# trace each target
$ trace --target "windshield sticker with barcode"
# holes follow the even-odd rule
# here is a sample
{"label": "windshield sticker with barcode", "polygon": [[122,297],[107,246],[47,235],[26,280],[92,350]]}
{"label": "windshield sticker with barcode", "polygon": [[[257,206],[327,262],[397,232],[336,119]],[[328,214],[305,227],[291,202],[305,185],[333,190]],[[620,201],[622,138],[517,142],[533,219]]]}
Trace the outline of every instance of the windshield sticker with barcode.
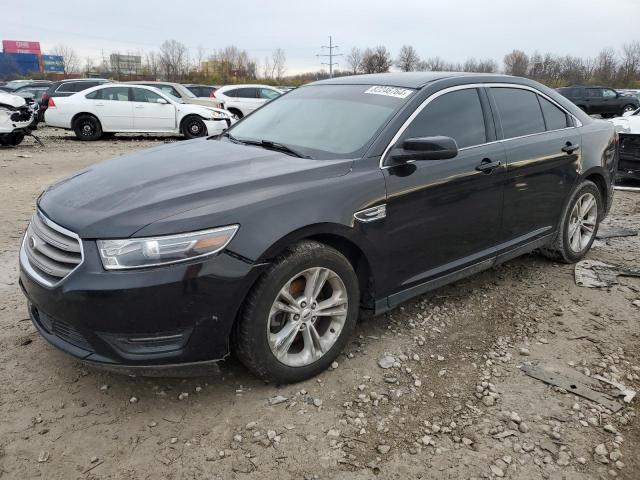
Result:
{"label": "windshield sticker with barcode", "polygon": [[389,96],[403,99],[409,96],[413,91],[413,90],[395,87],[385,86],[372,86],[363,93],[369,94]]}

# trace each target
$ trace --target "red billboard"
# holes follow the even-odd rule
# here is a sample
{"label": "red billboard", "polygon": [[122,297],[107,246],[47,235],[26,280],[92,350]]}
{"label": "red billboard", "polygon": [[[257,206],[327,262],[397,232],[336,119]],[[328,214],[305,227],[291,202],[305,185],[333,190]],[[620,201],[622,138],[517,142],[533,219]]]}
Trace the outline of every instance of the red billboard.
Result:
{"label": "red billboard", "polygon": [[39,42],[28,41],[2,40],[3,48],[3,53],[20,53],[35,54],[40,55],[41,51]]}

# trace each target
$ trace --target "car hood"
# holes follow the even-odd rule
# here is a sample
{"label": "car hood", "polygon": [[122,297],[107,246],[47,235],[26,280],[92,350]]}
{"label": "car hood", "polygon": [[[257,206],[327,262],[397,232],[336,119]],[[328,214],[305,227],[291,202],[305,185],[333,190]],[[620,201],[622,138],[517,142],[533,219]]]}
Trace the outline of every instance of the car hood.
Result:
{"label": "car hood", "polygon": [[[276,197],[285,197],[288,193],[305,188],[305,184],[343,175],[350,171],[352,160],[313,160],[300,158],[261,148],[202,138],[149,149],[103,162],[78,172],[47,189],[38,200],[39,209],[50,219],[86,239],[97,238],[125,238],[133,235],[147,225],[180,214],[183,219],[190,210],[207,208],[201,229],[235,223],[242,223],[243,209],[251,209],[256,203]],[[164,221],[161,234],[179,233],[171,222]]]}
{"label": "car hood", "polygon": [[26,104],[24,97],[9,93],[0,91],[0,104],[10,106],[8,107],[18,108]]}

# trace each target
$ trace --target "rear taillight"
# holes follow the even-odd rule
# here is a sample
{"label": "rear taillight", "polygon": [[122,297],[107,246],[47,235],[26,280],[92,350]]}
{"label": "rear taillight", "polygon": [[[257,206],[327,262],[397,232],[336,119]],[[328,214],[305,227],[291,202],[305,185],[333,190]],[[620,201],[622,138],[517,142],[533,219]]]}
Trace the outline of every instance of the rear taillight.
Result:
{"label": "rear taillight", "polygon": [[53,98],[50,97],[48,100],[48,108],[55,108],[56,106]]}
{"label": "rear taillight", "polygon": [[210,98],[217,98],[215,92],[215,90],[212,90],[210,94]]}

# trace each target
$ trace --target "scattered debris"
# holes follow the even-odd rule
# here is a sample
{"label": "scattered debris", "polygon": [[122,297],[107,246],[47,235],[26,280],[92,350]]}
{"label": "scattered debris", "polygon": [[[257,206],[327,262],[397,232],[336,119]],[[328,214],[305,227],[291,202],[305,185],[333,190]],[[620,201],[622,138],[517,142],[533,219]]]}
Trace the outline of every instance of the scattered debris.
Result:
{"label": "scattered debris", "polygon": [[[616,412],[623,408],[622,405],[615,401],[610,396],[594,390],[587,385],[554,372],[550,372],[538,367],[524,364],[521,369],[526,375],[562,389],[573,394],[577,395],[600,404],[612,411]],[[589,381],[589,376],[584,378]]]}
{"label": "scattered debris", "polygon": [[623,227],[616,226],[610,225],[600,225],[600,226],[596,235],[596,239],[603,239],[625,237],[634,236],[638,236],[638,231]]}
{"label": "scattered debris", "polygon": [[281,395],[279,395],[269,399],[269,404],[273,406],[276,405],[281,404],[287,401],[289,397],[285,397]]}
{"label": "scattered debris", "polygon": [[592,377],[611,385],[615,387],[620,391],[619,396],[623,396],[624,402],[629,403],[632,401],[636,394],[636,391],[618,382],[613,381],[605,378],[599,375],[595,375]]}
{"label": "scattered debris", "polygon": [[378,363],[379,366],[384,369],[388,369],[393,367],[397,359],[393,356],[388,354],[386,354],[379,358]]}
{"label": "scattered debris", "polygon": [[577,285],[590,288],[605,288],[619,284],[617,276],[640,277],[640,270],[628,269],[624,267],[608,264],[600,261],[592,260],[584,260],[579,262],[575,266],[575,281]]}

